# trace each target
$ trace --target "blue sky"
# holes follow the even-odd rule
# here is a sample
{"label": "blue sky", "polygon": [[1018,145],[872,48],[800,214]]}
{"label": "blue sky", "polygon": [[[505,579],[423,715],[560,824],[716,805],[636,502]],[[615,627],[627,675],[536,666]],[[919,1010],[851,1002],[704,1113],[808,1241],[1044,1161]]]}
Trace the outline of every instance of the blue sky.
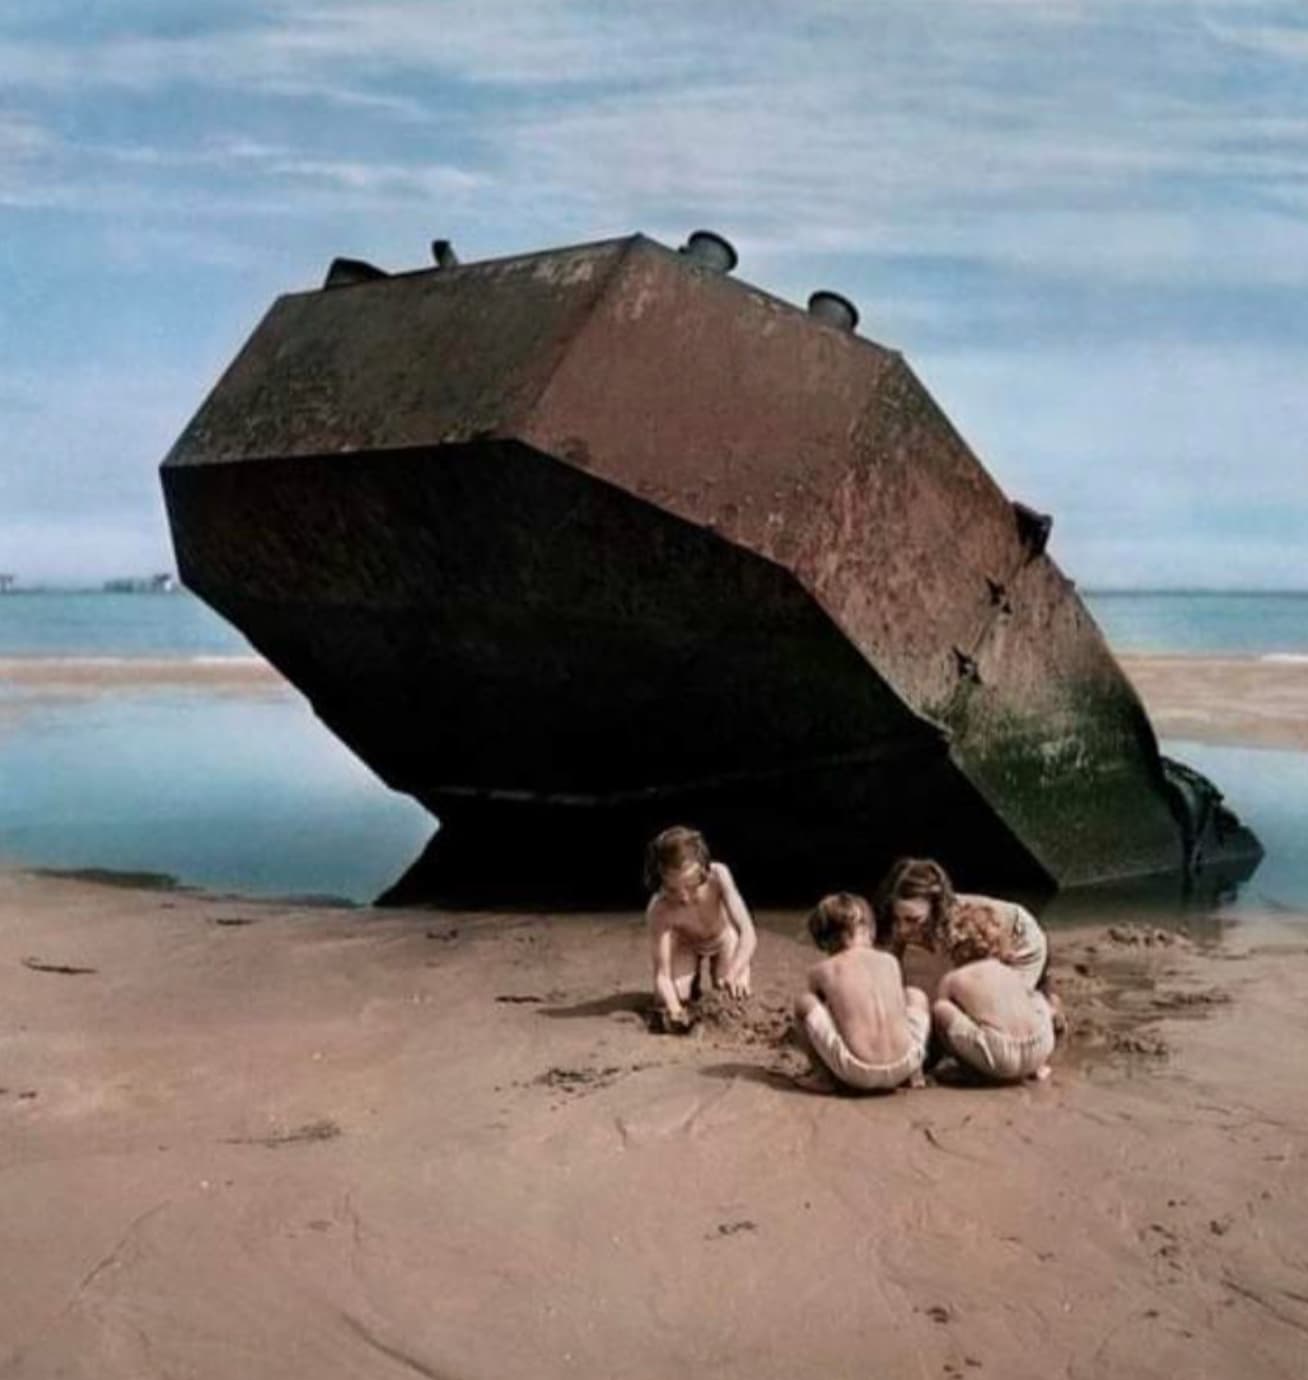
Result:
{"label": "blue sky", "polygon": [[475,258],[642,230],[674,244],[700,224],[725,232],[741,250],[740,275],[798,303],[822,285],[858,301],[865,335],[902,350],[998,480],[1014,496],[1056,513],[1054,556],[1080,584],[1308,588],[1308,6],[1257,0],[801,0],[641,5],[543,0],[207,0],[7,0],[0,22],[0,563],[28,580],[86,580],[171,566],[156,464],[275,295],[315,284],[338,252],[397,268],[421,266],[435,234]]}

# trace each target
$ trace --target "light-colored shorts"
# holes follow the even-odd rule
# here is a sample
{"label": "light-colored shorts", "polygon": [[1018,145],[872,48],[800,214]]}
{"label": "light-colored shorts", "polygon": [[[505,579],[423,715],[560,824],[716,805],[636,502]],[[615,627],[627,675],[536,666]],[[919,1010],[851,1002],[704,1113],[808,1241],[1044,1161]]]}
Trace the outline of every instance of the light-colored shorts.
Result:
{"label": "light-colored shorts", "polygon": [[1037,1032],[1020,1040],[998,1030],[978,1023],[952,1002],[940,1003],[951,1008],[947,1022],[941,1022],[941,1035],[953,1054],[985,1077],[1000,1082],[1018,1081],[1037,1072],[1047,1062],[1056,1045],[1051,1009],[1042,995],[1033,994],[1039,1012]]}
{"label": "light-colored shorts", "polygon": [[922,1067],[930,1026],[929,1012],[922,1008],[907,1008],[906,1021],[910,1035],[910,1049],[901,1059],[890,1064],[869,1064],[855,1057],[848,1048],[828,1008],[820,1001],[813,1005],[804,1021],[805,1030],[811,1045],[834,1076],[850,1086],[867,1091],[893,1089],[908,1081]]}

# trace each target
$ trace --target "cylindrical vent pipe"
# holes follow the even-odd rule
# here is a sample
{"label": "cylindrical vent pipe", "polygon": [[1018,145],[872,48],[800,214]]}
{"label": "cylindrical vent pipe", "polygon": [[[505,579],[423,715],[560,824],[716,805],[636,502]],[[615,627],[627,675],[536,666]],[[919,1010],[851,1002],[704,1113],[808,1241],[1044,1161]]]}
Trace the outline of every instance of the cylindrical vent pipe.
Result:
{"label": "cylindrical vent pipe", "polygon": [[715,272],[730,274],[738,262],[738,256],[732,244],[722,236],[707,230],[696,230],[690,234],[685,245],[679,251],[699,266]]}
{"label": "cylindrical vent pipe", "polygon": [[457,267],[460,261],[450,240],[444,239],[434,239],[431,244],[431,251],[433,259],[437,266],[442,269],[451,269]]}
{"label": "cylindrical vent pipe", "polygon": [[808,300],[808,312],[819,320],[838,329],[853,333],[859,321],[859,314],[855,305],[842,295],[826,290],[821,290],[813,292]]}

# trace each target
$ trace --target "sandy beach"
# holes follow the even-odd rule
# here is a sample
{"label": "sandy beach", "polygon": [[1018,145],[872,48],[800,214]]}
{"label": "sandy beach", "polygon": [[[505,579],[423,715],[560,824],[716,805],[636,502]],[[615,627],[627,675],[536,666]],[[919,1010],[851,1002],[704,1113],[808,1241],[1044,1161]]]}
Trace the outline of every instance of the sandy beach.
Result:
{"label": "sandy beach", "polygon": [[0,684],[19,693],[101,692],[118,689],[136,689],[163,686],[193,687],[215,692],[230,691],[254,692],[271,689],[290,689],[286,681],[264,659],[253,656],[178,658],[146,658],[70,657],[0,657]]}
{"label": "sandy beach", "polygon": [[1152,655],[1124,655],[1117,658],[1144,701],[1159,736],[1219,744],[1308,750],[1308,658],[1276,658]]}
{"label": "sandy beach", "polygon": [[[651,1036],[642,1018],[648,964],[639,916],[493,915],[307,907],[8,870],[0,871],[0,1212],[0,1377],[727,1376],[1300,1376],[1308,1331],[1308,1113],[1301,1052],[1308,1034],[1308,915],[1270,914],[1183,934],[1122,914],[1053,935],[1057,975],[1073,1021],[1050,1083],[997,1090],[944,1086],[874,1098],[816,1096],[789,1081],[805,1062],[785,1040],[786,1011],[811,957],[794,915],[765,914],[752,1001],[718,1006],[690,1038]],[[1222,663],[1132,658],[1125,662],[1163,731],[1201,710],[1227,742],[1263,742],[1250,725],[1274,722],[1279,746],[1305,745],[1308,666]]]}

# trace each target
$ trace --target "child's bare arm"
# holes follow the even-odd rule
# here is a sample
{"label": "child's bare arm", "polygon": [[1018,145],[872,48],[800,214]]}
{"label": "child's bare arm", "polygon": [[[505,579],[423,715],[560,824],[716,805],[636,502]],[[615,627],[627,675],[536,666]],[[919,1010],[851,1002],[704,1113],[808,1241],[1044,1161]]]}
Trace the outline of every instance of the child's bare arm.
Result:
{"label": "child's bare arm", "polygon": [[670,926],[662,922],[652,905],[647,915],[650,933],[653,968],[653,981],[657,1002],[674,1018],[684,1018],[685,1012],[677,993],[672,974],[673,931]]}
{"label": "child's bare arm", "polygon": [[728,868],[721,863],[713,863],[712,868],[719,885],[728,917],[738,932],[739,937],[736,949],[722,983],[732,995],[748,995],[750,988],[750,964],[757,946],[757,937],[752,918]]}

